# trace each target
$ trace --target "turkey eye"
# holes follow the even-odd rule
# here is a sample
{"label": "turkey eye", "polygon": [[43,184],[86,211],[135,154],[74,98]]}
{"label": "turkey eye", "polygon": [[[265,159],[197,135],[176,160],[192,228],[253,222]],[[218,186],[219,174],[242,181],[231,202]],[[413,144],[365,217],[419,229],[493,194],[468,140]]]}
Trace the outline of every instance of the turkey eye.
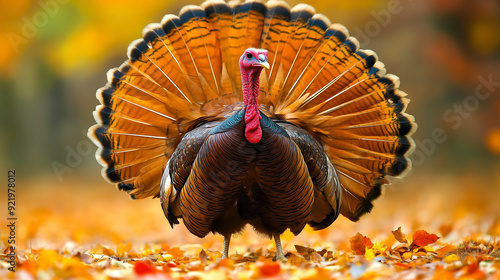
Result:
{"label": "turkey eye", "polygon": [[251,53],[247,53],[247,58],[250,59],[253,57]]}

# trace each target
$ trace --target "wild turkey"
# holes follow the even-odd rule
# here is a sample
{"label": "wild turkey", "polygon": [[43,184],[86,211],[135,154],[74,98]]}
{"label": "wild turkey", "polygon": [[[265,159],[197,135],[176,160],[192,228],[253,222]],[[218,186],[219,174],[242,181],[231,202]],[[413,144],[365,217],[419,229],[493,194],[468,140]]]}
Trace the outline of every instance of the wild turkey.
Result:
{"label": "wild turkey", "polygon": [[359,49],[358,43],[341,24],[332,24],[310,6],[301,4],[291,9],[282,1],[232,3],[210,0],[200,6],[185,6],[178,16],[166,15],[160,24],[150,24],[143,30],[143,38],[135,41],[128,48],[128,59],[119,67],[108,71],[108,83],[96,92],[101,104],[94,113],[97,124],[90,128],[89,135],[98,146],[97,158],[103,166],[103,176],[133,198],[160,197],[164,213],[172,227],[181,219],[192,234],[202,238],[212,231],[224,236],[223,257],[227,258],[231,235],[250,223],[257,231],[275,239],[278,259],[285,260],[280,243],[280,234],[288,229],[297,236],[307,224],[316,230],[327,228],[341,214],[354,222],[373,208],[372,201],[381,195],[381,186],[388,183],[388,177],[402,177],[410,168],[409,155],[414,147],[411,135],[416,128],[413,117],[405,113],[408,102],[396,76],[388,74],[374,52]]}

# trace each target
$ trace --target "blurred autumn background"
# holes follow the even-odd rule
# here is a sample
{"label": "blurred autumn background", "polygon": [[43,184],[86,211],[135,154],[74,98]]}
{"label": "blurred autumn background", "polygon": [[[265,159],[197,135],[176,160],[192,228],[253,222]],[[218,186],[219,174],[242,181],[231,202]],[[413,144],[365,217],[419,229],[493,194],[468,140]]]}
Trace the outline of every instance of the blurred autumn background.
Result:
{"label": "blurred autumn background", "polygon": [[[130,241],[135,247],[151,240],[174,244],[195,243],[221,250],[222,237],[211,236],[203,240],[193,237],[181,225],[172,231],[163,216],[158,200],[131,201],[102,178],[94,155],[96,148],[86,136],[86,129],[94,123],[92,112],[97,104],[94,92],[106,83],[106,71],[121,64],[126,58],[127,44],[141,36],[141,29],[151,22],[159,22],[164,14],[176,13],[186,4],[202,4],[200,0],[185,1],[127,0],[116,1],[78,0],[65,1],[49,0],[0,1],[0,106],[1,132],[0,143],[2,180],[7,181],[7,170],[16,170],[17,187],[18,246],[22,251],[76,242],[80,247],[99,242],[113,246]],[[293,244],[313,245],[317,242],[328,241],[342,248],[357,231],[385,240],[393,229],[401,226],[409,232],[422,228],[454,241],[453,232],[499,235],[500,159],[500,2],[495,0],[349,1],[331,0],[305,1],[334,22],[343,23],[361,43],[361,47],[374,50],[389,71],[401,78],[401,88],[410,95],[411,102],[407,112],[414,115],[419,126],[414,138],[418,146],[412,157],[414,168],[410,175],[388,187],[384,198],[377,201],[372,214],[355,224],[342,217],[329,228],[318,233],[307,231],[299,237],[284,236],[285,250],[293,250]],[[232,244],[231,251],[245,251],[249,247],[273,247],[271,243],[248,230],[249,239],[237,238]],[[6,208],[7,192],[5,188],[0,195],[2,208]],[[6,221],[7,209],[0,209],[2,224]],[[0,231],[3,242],[7,242],[3,225]],[[291,7],[300,2],[287,0]]]}

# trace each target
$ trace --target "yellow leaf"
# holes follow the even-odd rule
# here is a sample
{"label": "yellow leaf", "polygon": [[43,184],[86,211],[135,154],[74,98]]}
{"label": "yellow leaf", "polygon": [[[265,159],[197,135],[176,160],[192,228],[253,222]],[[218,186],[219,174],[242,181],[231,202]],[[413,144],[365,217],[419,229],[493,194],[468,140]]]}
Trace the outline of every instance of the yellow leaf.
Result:
{"label": "yellow leaf", "polygon": [[426,246],[422,247],[424,248],[426,252],[436,252],[434,248],[431,246]]}
{"label": "yellow leaf", "polygon": [[171,255],[169,254],[162,254],[164,255],[160,255],[161,259],[167,262],[175,258]]}
{"label": "yellow leaf", "polygon": [[459,257],[457,255],[453,254],[446,256],[444,259],[445,262],[449,264],[450,263],[452,263],[459,260]]}
{"label": "yellow leaf", "polygon": [[124,250],[126,251],[124,252],[129,252],[131,250],[132,246],[132,245],[129,241],[125,246]]}
{"label": "yellow leaf", "polygon": [[52,250],[43,249],[39,251],[38,256],[38,260],[39,268],[42,270],[46,270],[51,267],[54,267],[56,263],[61,262],[63,258],[56,252],[56,251]]}
{"label": "yellow leaf", "polygon": [[379,241],[377,241],[372,248],[375,255],[379,255],[384,253],[386,251],[387,247],[383,242]]}
{"label": "yellow leaf", "polygon": [[405,252],[402,256],[402,258],[406,260],[411,258],[413,254],[411,253],[413,252]]}
{"label": "yellow leaf", "polygon": [[374,249],[372,248],[368,249],[366,249],[365,254],[365,258],[368,260],[373,260],[375,256]]}
{"label": "yellow leaf", "polygon": [[126,252],[125,249],[125,245],[122,243],[121,242],[118,246],[116,251],[117,255],[122,256],[124,256]]}

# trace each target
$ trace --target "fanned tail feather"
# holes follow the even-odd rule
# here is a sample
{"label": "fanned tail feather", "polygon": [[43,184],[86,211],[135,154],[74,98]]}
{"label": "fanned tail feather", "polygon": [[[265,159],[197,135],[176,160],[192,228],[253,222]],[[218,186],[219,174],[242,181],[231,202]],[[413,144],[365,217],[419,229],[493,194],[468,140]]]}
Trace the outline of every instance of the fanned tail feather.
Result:
{"label": "fanned tail feather", "polygon": [[[273,113],[290,122],[308,129],[325,144],[325,150],[338,173],[340,181],[344,189],[342,214],[355,222],[361,216],[371,210],[373,200],[380,196],[382,185],[387,184],[389,176],[402,177],[412,167],[408,157],[414,149],[414,143],[410,136],[415,131],[416,127],[413,117],[405,113],[409,100],[405,98],[406,94],[399,90],[399,80],[395,75],[386,74],[385,67],[378,59],[374,52],[367,50],[359,50],[359,42],[349,35],[346,28],[338,24],[327,25],[328,21],[319,15],[307,16],[307,23],[298,22],[290,25],[289,34],[300,34],[298,43],[294,43],[296,35],[291,35],[281,56],[289,59],[274,64],[283,74],[280,81],[268,81],[269,90],[274,98],[267,98],[275,109]],[[304,9],[293,9],[300,11]]]}
{"label": "fanned tail feather", "polygon": [[150,24],[143,30],[143,38],[135,41],[129,46],[128,59],[124,64],[108,73],[108,84],[96,93],[101,103],[95,111],[96,125],[90,129],[89,135],[100,148],[96,156],[104,167],[102,175],[136,198],[158,196],[164,168],[170,156],[185,133],[203,121],[223,118],[228,108],[239,108],[232,104],[243,101],[238,60],[245,49],[251,47],[267,49],[270,69],[262,71],[259,102],[269,108],[265,113],[272,117],[290,122],[307,130],[322,143],[344,190],[342,197],[342,214],[353,221],[372,209],[372,201],[380,196],[383,185],[388,183],[388,176],[401,177],[412,167],[408,157],[415,146],[411,137],[416,128],[413,117],[405,112],[409,101],[399,89],[399,78],[386,72],[385,67],[373,51],[359,49],[359,44],[341,24],[334,24],[307,5],[298,5],[290,9],[285,2],[274,0],[264,4],[256,1],[226,3],[219,0],[208,0],[200,6],[185,6],[178,16],[167,14],[159,24]]}

